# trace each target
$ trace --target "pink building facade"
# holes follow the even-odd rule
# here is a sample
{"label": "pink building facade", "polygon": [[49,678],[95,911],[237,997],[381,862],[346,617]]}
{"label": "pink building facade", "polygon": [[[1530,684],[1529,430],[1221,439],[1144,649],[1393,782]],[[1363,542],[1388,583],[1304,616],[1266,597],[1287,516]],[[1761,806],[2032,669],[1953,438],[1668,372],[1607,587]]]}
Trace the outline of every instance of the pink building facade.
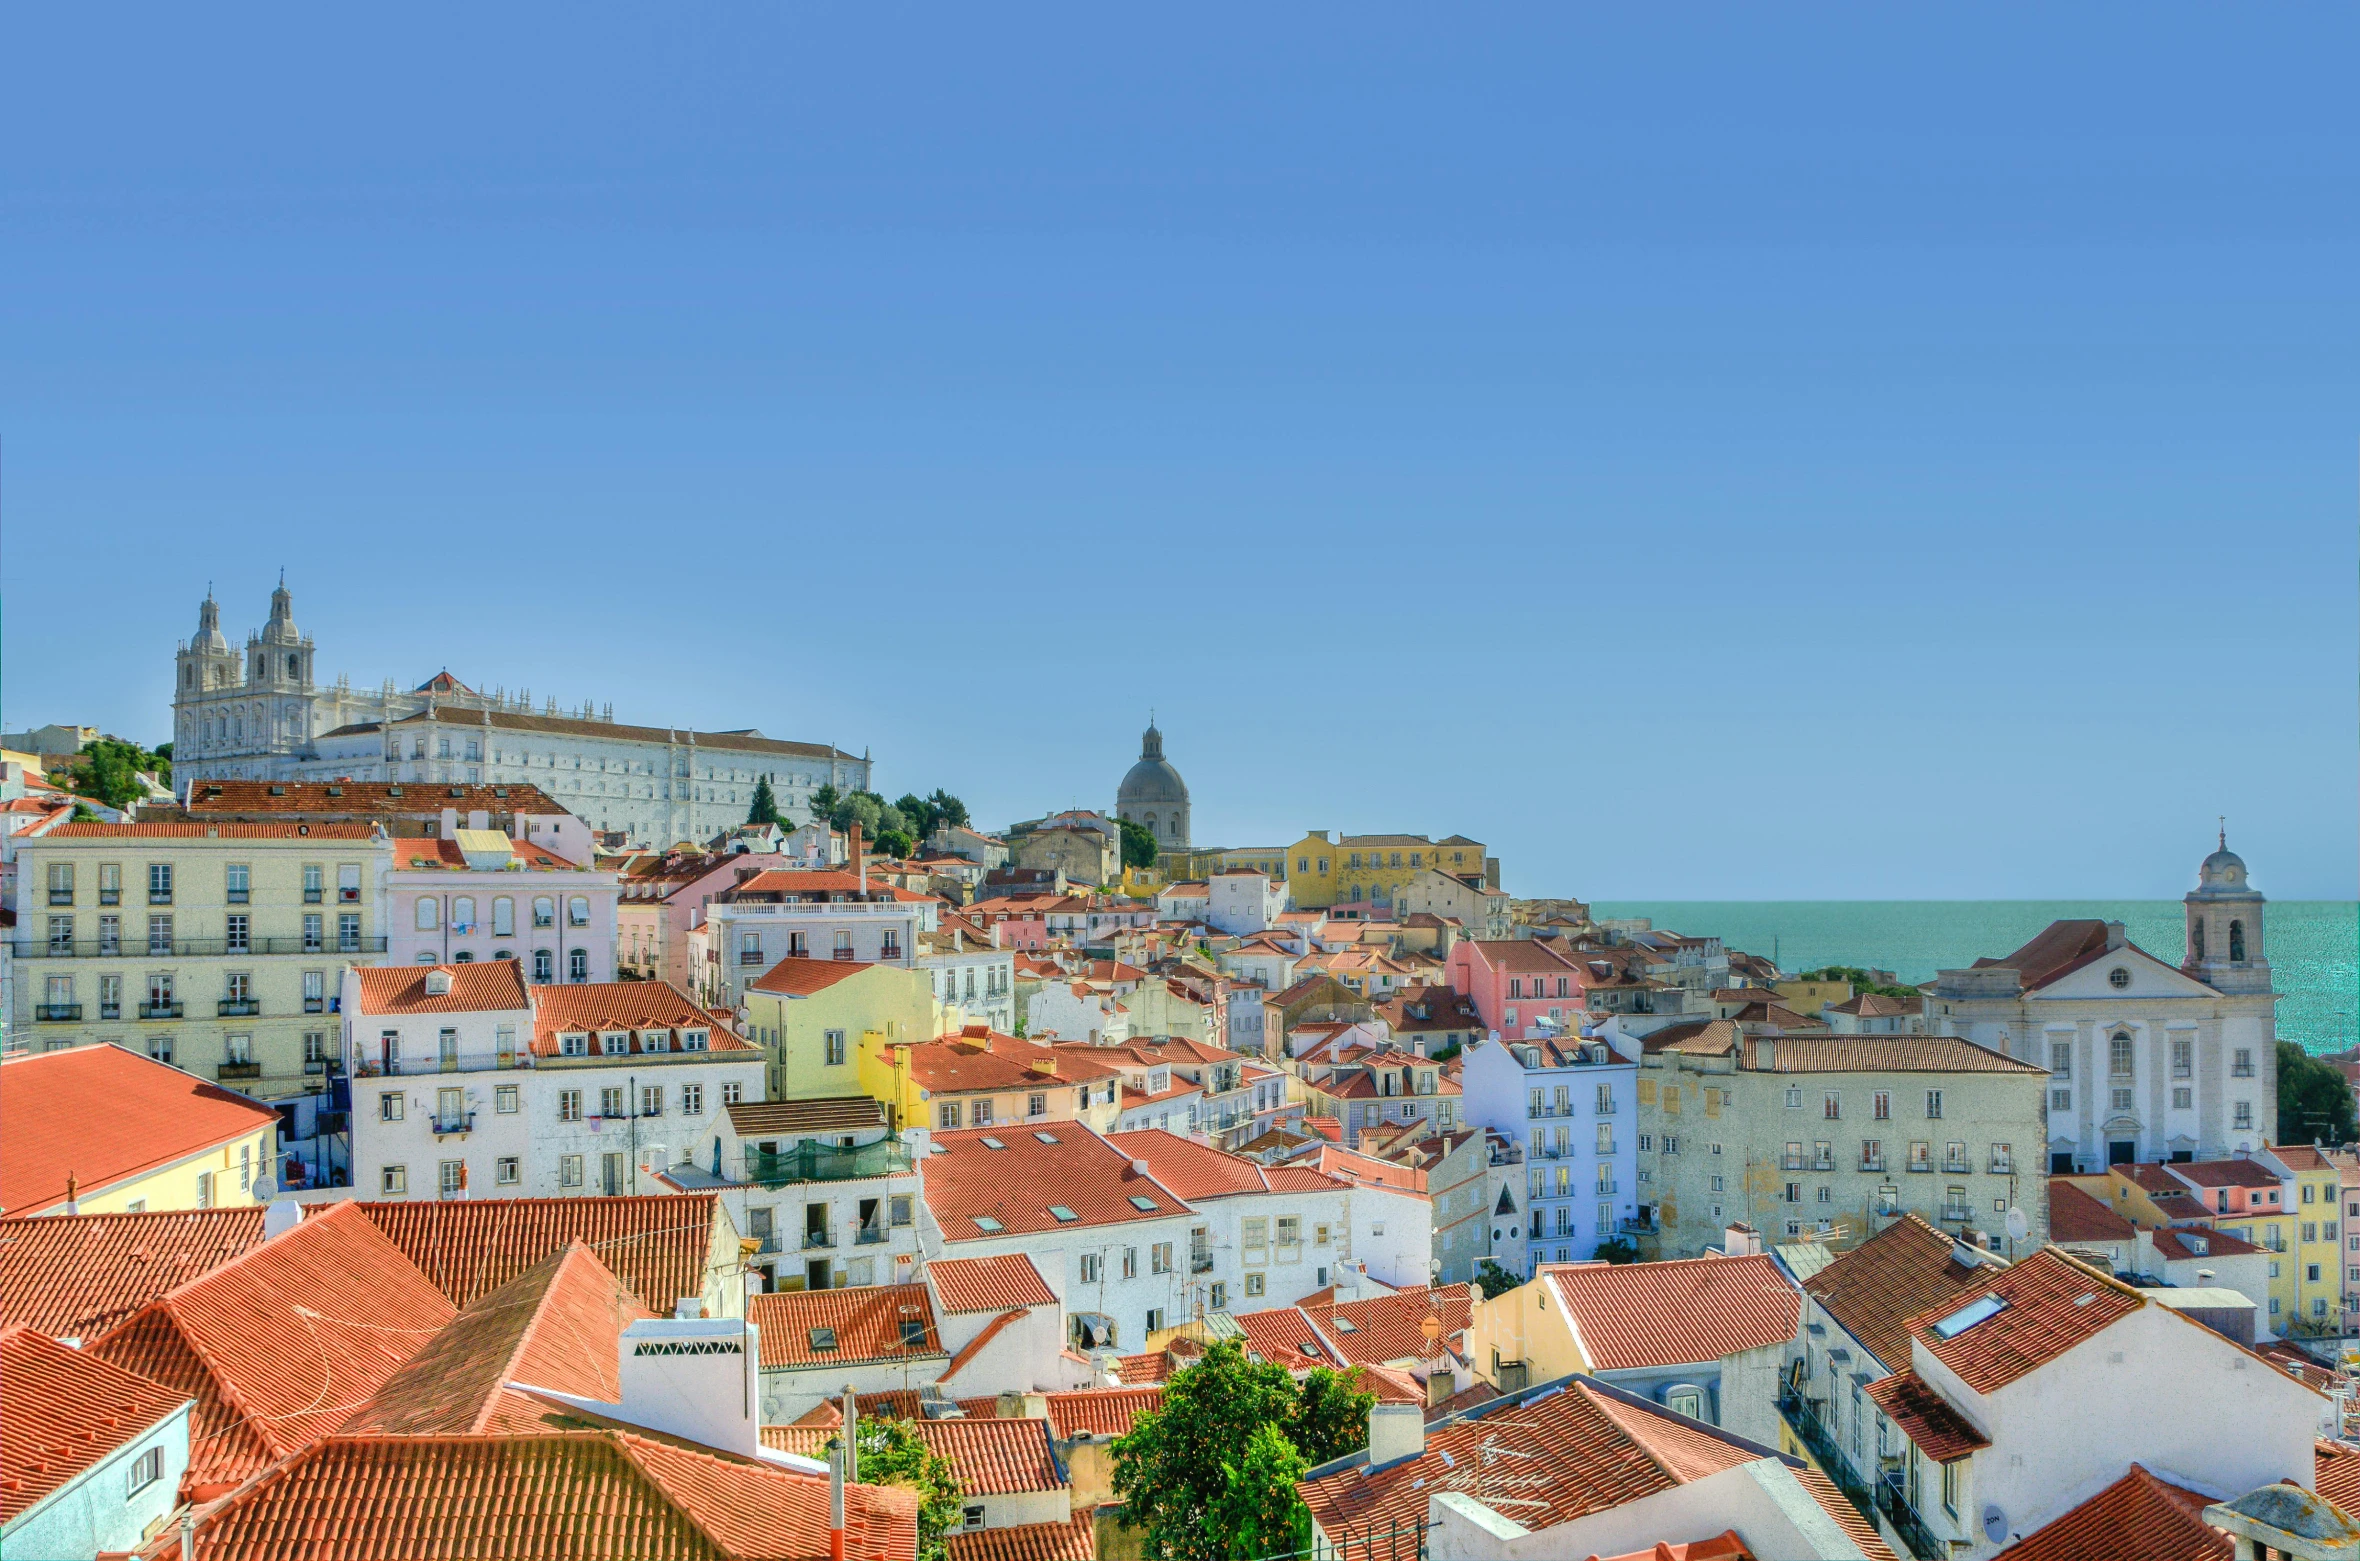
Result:
{"label": "pink building facade", "polygon": [[1582,985],[1584,967],[1558,952],[1551,942],[1520,938],[1516,940],[1462,940],[1451,948],[1447,965],[1451,989],[1473,1002],[1485,1028],[1508,1040],[1530,1039],[1546,1033],[1562,1034],[1577,1029],[1585,1000]]}

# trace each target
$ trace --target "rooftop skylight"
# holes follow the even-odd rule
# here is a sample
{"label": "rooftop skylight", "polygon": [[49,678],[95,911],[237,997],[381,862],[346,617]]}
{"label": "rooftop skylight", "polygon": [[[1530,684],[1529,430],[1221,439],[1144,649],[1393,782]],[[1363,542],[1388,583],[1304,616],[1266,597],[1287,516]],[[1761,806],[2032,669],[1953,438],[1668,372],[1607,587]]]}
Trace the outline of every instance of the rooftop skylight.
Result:
{"label": "rooftop skylight", "polygon": [[808,1331],[809,1347],[813,1352],[832,1351],[838,1348],[837,1332],[831,1327],[813,1327]]}
{"label": "rooftop skylight", "polygon": [[1968,1304],[1934,1324],[1932,1330],[1937,1337],[1946,1340],[1952,1339],[1993,1316],[2005,1308],[2006,1302],[1996,1295],[1987,1295]]}
{"label": "rooftop skylight", "polygon": [[1159,1207],[1153,1199],[1139,1195],[1132,1195],[1129,1200],[1135,1208],[1144,1211],[1153,1212],[1158,1211]]}
{"label": "rooftop skylight", "polygon": [[1004,1142],[997,1137],[987,1136],[979,1140],[983,1147],[993,1150],[1001,1150],[1006,1147]]}
{"label": "rooftop skylight", "polygon": [[1049,1211],[1055,1219],[1061,1222],[1072,1222],[1078,1219],[1078,1215],[1068,1207],[1063,1205],[1050,1205]]}
{"label": "rooftop skylight", "polygon": [[978,1229],[986,1233],[995,1233],[1004,1229],[1003,1223],[990,1216],[979,1215],[972,1217]]}

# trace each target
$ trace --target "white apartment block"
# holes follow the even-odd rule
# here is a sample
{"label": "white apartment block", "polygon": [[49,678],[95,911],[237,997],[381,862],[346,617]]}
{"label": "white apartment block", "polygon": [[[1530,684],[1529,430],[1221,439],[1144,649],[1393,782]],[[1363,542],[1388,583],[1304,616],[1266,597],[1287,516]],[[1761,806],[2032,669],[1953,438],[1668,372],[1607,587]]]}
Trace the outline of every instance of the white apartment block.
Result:
{"label": "white apartment block", "polygon": [[692,965],[699,973],[696,991],[701,1000],[716,1009],[733,1010],[743,1003],[745,987],[783,958],[807,958],[915,967],[921,933],[933,930],[938,900],[869,881],[865,874],[839,869],[823,871],[777,870],[761,873],[716,896],[690,934]]}
{"label": "white apartment block", "polygon": [[1462,1107],[1468,1124],[1487,1128],[1524,1148],[1525,1251],[1497,1245],[1491,1255],[1515,1273],[1532,1273],[1543,1262],[1582,1261],[1593,1256],[1599,1243],[1631,1233],[1641,1222],[1642,1189],[1637,1182],[1637,1067],[1603,1042],[1544,1039],[1528,1041],[1482,1040],[1465,1052]]}
{"label": "white apartment block", "polygon": [[346,971],[342,993],[342,1056],[352,1082],[352,1172],[362,1196],[382,1199],[613,1196],[664,1191],[657,1174],[696,1149],[728,1106],[761,1098],[763,1056],[675,989],[654,981],[531,987],[514,960],[461,965],[368,967]]}

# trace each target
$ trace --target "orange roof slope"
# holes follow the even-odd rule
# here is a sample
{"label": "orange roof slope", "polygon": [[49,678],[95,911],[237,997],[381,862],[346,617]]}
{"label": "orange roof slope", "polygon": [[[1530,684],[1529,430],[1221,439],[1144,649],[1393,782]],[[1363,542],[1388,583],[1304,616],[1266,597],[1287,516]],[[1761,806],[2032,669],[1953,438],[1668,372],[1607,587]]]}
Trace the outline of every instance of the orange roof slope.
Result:
{"label": "orange roof slope", "polygon": [[194,1490],[239,1481],[334,1429],[455,1316],[451,1305],[353,1204],[337,1204],[259,1248],[168,1294],[89,1347],[97,1355],[195,1399],[188,1485]]}
{"label": "orange roof slope", "polygon": [[0,1522],[11,1521],[53,1492],[76,1479],[148,1432],[187,1402],[187,1396],[25,1327],[0,1328],[0,1376],[7,1388],[0,1396]]}
{"label": "orange roof slope", "polygon": [[540,986],[534,992],[534,1051],[545,1056],[557,1053],[561,1033],[622,1029],[701,1029],[707,1032],[711,1052],[750,1051],[756,1048],[730,1031],[728,1024],[700,1006],[685,993],[663,981],[620,981]]}
{"label": "orange roof slope", "polygon": [[1013,1253],[984,1258],[938,1260],[925,1269],[945,1310],[956,1313],[1056,1304],[1056,1299],[1029,1256]]}
{"label": "orange roof slope", "polygon": [[784,957],[749,985],[748,990],[790,996],[808,996],[824,990],[851,976],[873,968],[873,962],[822,960],[805,957]]}
{"label": "orange roof slope", "polygon": [[264,1209],[255,1207],[132,1214],[24,1217],[0,1220],[0,1324],[22,1323],[59,1338],[91,1340],[161,1295],[261,1244]]}
{"label": "orange roof slope", "polygon": [[[944,1356],[927,1287],[921,1283],[763,1294],[749,1298],[748,1316],[760,1332],[761,1365],[766,1369],[936,1358]],[[911,1343],[903,1343],[905,1321],[918,1324],[922,1330]],[[832,1331],[834,1343],[813,1342],[816,1330]]]}
{"label": "orange roof slope", "polygon": [[2125,1218],[2069,1181],[2052,1176],[2048,1183],[2050,1239],[2060,1243],[2108,1243],[2132,1241],[2135,1237],[2135,1227]]}
{"label": "orange roof slope", "polygon": [[[1067,1485],[1051,1450],[1049,1422],[1043,1419],[979,1417],[928,1419],[921,1415],[908,1418],[911,1429],[930,1450],[952,1462],[963,1494],[970,1496],[1056,1490]],[[761,1437],[765,1447],[823,1460],[827,1447],[839,1438],[841,1414],[834,1423],[763,1427]]]}
{"label": "orange roof slope", "polygon": [[[215,1510],[198,1529],[196,1552],[201,1561],[377,1561],[384,1557],[501,1557],[513,1561],[814,1561],[829,1554],[829,1498],[826,1480],[617,1430],[524,1437],[337,1437],[270,1472]],[[916,1494],[900,1488],[859,1485],[847,1489],[847,1555],[907,1561],[916,1550]]]}
{"label": "orange roof slope", "polygon": [[1989,1441],[1913,1371],[1903,1371],[1877,1379],[1865,1391],[1890,1421],[1927,1457],[1937,1463],[1949,1463],[1990,1445]]}
{"label": "orange roof slope", "polygon": [[0,1059],[0,1139],[8,1148],[0,1160],[0,1213],[33,1214],[64,1205],[70,1177],[84,1196],[275,1125],[276,1113],[252,1100],[114,1044],[102,1044]]}
{"label": "orange roof slope", "polygon": [[[1955,1305],[1947,1303],[1910,1319],[1909,1334],[1975,1391],[1988,1394],[2057,1357],[2148,1303],[2135,1291],[2048,1246],[1995,1277]],[[1995,1295],[2007,1304],[1992,1315],[1945,1340],[1934,1332],[1935,1326],[1975,1295]]]}
{"label": "orange roof slope", "polygon": [[[929,1210],[949,1241],[1034,1233],[1078,1224],[1118,1224],[1188,1212],[1179,1198],[1150,1175],[1135,1174],[1128,1154],[1078,1124],[1067,1122],[1037,1128],[1018,1126],[934,1133],[930,1143],[936,1152],[925,1163],[925,1195]],[[1053,1206],[1071,1210],[1077,1219],[1065,1222],[1052,1212]],[[978,1224],[979,1218],[994,1221],[997,1229]]]}
{"label": "orange roof slope", "polygon": [[463,1306],[504,1285],[576,1240],[583,1243],[657,1315],[669,1315],[680,1298],[702,1296],[718,1206],[717,1194],[705,1193],[601,1198],[491,1199],[365,1202],[356,1205],[454,1305]]}
{"label": "orange roof slope", "polygon": [[653,1315],[578,1241],[508,1284],[471,1304],[382,1385],[341,1427],[342,1434],[432,1435],[534,1430],[548,1413],[545,1405],[508,1391],[508,1383],[555,1390],[608,1403],[620,1401],[619,1336],[630,1323]]}
{"label": "orange roof slope", "polygon": [[1300,1308],[1350,1364],[1373,1365],[1408,1358],[1422,1358],[1432,1353],[1424,1342],[1423,1327],[1428,1315],[1439,1317],[1439,1339],[1445,1341],[1469,1327],[1472,1297],[1466,1283],[1432,1288],[1413,1287],[1388,1295],[1340,1303],[1332,1301],[1333,1290],[1303,1301]]}
{"label": "orange roof slope", "polygon": [[2138,1556],[2144,1561],[2230,1561],[2235,1547],[2228,1535],[2205,1524],[2200,1515],[2212,1499],[2162,1480],[2135,1462],[2125,1477],[2014,1545],[2005,1553],[2014,1561],[2080,1561],[2099,1556]]}
{"label": "orange roof slope", "polygon": [[945,1536],[947,1561],[1095,1561],[1095,1519],[1093,1511],[1084,1510],[1065,1523],[1048,1522],[968,1531],[953,1531]]}
{"label": "orange roof slope", "polygon": [[1083,1436],[1116,1437],[1130,1433],[1140,1417],[1161,1407],[1163,1388],[1159,1385],[1083,1390],[1046,1394],[1048,1419],[1055,1436],[1064,1441]]}
{"label": "orange roof slope", "polygon": [[[431,1013],[466,1013],[523,1010],[532,1005],[519,960],[494,960],[442,966],[363,966],[358,971],[360,995],[357,1013],[371,1017]],[[449,977],[449,991],[439,994],[428,993],[429,975]]]}
{"label": "orange roof slope", "polygon": [[1639,1264],[1544,1267],[1543,1274],[1577,1331],[1592,1369],[1598,1371],[1697,1363],[1793,1339],[1799,1329],[1801,1294],[1769,1255],[1757,1254],[1737,1257],[1708,1257]]}
{"label": "orange roof slope", "polygon": [[1807,1290],[1833,1318],[1889,1370],[1906,1369],[1911,1359],[1908,1323],[1918,1313],[1938,1307],[1945,1314],[2001,1270],[1998,1266],[1960,1261],[1958,1244],[1915,1214],[1908,1214],[1868,1241],[1833,1260],[1806,1281]]}

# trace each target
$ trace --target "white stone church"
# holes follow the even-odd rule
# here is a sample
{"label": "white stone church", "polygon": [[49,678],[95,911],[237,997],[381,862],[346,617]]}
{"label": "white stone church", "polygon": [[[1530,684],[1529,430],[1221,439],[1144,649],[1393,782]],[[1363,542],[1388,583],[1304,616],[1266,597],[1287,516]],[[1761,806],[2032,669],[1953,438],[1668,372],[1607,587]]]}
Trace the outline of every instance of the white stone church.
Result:
{"label": "white stone church", "polygon": [[595,829],[623,832],[638,845],[701,842],[744,822],[757,785],[767,778],[783,814],[802,821],[811,793],[824,784],[843,790],[870,788],[870,762],[828,745],[770,739],[753,729],[707,732],[617,724],[609,707],[560,713],[554,698],[535,712],[528,692],[474,691],[446,672],[406,691],[388,680],[373,690],[357,690],[342,676],[325,689],[314,683],[314,643],[296,627],[284,580],[272,594],[268,622],[236,652],[221,631],[219,607],[210,593],[201,605],[197,636],[177,649],[173,777],[182,797],[195,781],[225,779],[536,785]]}
{"label": "white stone church", "polygon": [[2226,848],[2225,837],[2201,865],[2198,887],[2186,896],[2184,957],[2176,966],[2127,941],[2121,922],[2058,921],[2010,955],[1939,973],[1925,996],[1929,1031],[1963,1037],[2050,1068],[2047,1141],[2052,1174],[2093,1171],[2113,1163],[2216,1159],[2254,1150],[2276,1138],[2275,994],[2266,951],[2263,896],[2250,886],[2244,861]]}

